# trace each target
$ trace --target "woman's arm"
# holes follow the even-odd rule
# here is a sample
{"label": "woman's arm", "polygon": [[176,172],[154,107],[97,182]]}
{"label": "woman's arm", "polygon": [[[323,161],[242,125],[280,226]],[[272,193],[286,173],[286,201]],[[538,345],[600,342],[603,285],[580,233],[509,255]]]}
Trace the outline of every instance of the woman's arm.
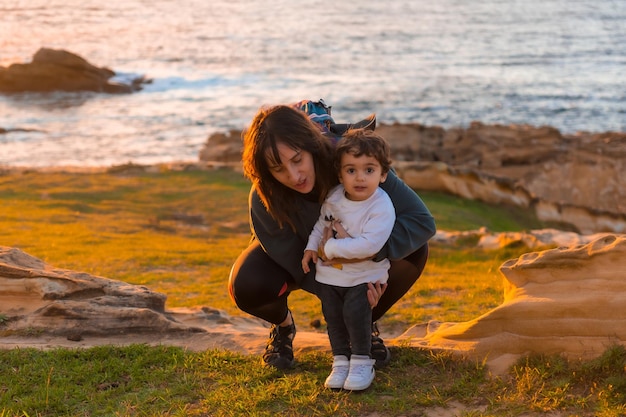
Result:
{"label": "woman's arm", "polygon": [[290,273],[296,282],[300,282],[304,278],[305,274],[302,269],[301,261],[306,243],[306,238],[299,235],[293,231],[289,225],[285,225],[281,228],[268,212],[258,196],[255,190],[251,190],[249,197],[250,222],[251,230],[255,239],[258,240],[264,250],[270,257],[273,260]]}
{"label": "woman's arm", "polygon": [[388,174],[386,181],[380,185],[389,195],[395,208],[396,220],[390,237],[381,251],[380,250],[373,260],[378,261],[386,257],[392,260],[404,258],[424,245],[431,238],[435,235],[436,229],[434,218],[420,197],[396,175],[395,171],[391,170]]}

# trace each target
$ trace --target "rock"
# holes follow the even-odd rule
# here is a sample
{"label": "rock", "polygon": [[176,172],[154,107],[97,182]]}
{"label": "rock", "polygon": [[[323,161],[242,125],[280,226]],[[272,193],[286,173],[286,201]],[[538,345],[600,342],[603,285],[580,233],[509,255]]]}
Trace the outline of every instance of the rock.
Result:
{"label": "rock", "polygon": [[10,128],[8,129],[0,127],[0,134],[5,134],[13,132],[45,132],[45,131],[37,129],[33,129],[15,128]]}
{"label": "rock", "polygon": [[210,136],[200,151],[199,156],[200,161],[218,162],[223,163],[241,165],[242,147],[241,131],[237,130],[230,130],[227,134],[220,132],[215,133]]}
{"label": "rock", "polygon": [[[620,233],[626,232],[626,211],[619,212],[619,208],[626,196],[622,197],[617,193],[607,197],[606,189],[568,184],[567,177],[557,176],[553,179],[538,167],[532,171],[544,176],[540,181],[553,182],[553,188],[562,183],[564,188],[571,190],[571,194],[585,193],[589,199],[586,203],[580,201],[577,205],[570,202],[555,201],[554,196],[559,195],[556,191],[552,194],[547,192],[541,196],[532,193],[522,180],[490,174],[467,168],[456,168],[441,162],[393,162],[398,174],[408,185],[417,190],[441,191],[462,197],[466,199],[483,201],[491,204],[510,205],[525,208],[534,211],[538,219],[547,222],[560,223],[564,228],[576,230],[581,233],[590,234],[603,232]],[[606,210],[594,208],[599,202],[617,199],[621,200]],[[616,184],[622,181],[616,170],[610,180]],[[592,197],[593,192],[598,194],[597,198]],[[593,178],[592,173],[588,172],[589,178]],[[591,179],[588,184],[594,184]]]}
{"label": "rock", "polygon": [[431,240],[431,244],[437,244],[467,246],[475,246],[482,249],[489,250],[501,249],[507,247],[524,247],[530,250],[543,250],[558,247],[571,247],[586,244],[609,235],[609,233],[601,233],[586,235],[554,229],[547,229],[533,230],[522,232],[500,232],[494,233],[484,227],[477,230],[463,231],[449,231],[439,230]]}
{"label": "rock", "polygon": [[0,312],[6,319],[6,324],[0,327],[0,334],[7,335],[25,333],[50,334],[65,337],[69,340],[80,340],[85,336],[102,336],[119,334],[148,333],[193,332],[200,330],[181,324],[169,317],[164,307],[166,296],[152,291],[146,287],[128,284],[122,282],[73,271],[54,268],[18,249],[0,246]]}
{"label": "rock", "polygon": [[110,69],[104,67],[100,68],[89,63],[83,58],[68,51],[45,48],[40,48],[33,57],[32,62],[23,64],[12,64],[8,68],[0,67],[0,92],[5,93],[62,91],[72,92],[77,91],[89,91],[114,94],[129,93],[140,90],[143,83],[148,82],[144,77],[138,77],[132,80],[127,84],[112,80],[116,73]]}
{"label": "rock", "polygon": [[[220,310],[204,307],[165,309],[165,295],[154,292],[143,286],[133,285],[84,273],[55,268],[15,248],[0,246],[0,349],[34,347],[42,349],[65,348],[139,344],[176,346],[194,351],[204,351],[208,349],[225,349],[237,352],[257,355],[263,352],[269,329],[268,323],[254,317],[233,317]],[[326,332],[311,332],[304,329],[299,331],[297,352],[309,350],[330,350]]]}
{"label": "rock", "polygon": [[425,325],[414,326],[396,340],[424,348],[449,350],[480,361],[485,360],[494,373],[503,373],[520,357],[535,353],[548,355],[557,354],[573,360],[581,359],[588,360],[599,356],[612,345],[626,345],[626,282],[623,275],[626,270],[626,235],[609,234],[582,245],[525,254],[518,258],[505,262],[500,269],[505,278],[504,301],[500,306],[473,320],[461,323],[444,323],[432,322]]}
{"label": "rock", "polygon": [[377,131],[389,140],[393,149],[396,148],[413,157],[408,158],[394,150],[394,159],[409,185],[417,189],[435,189],[468,198],[499,204],[512,204],[533,209],[541,220],[573,224],[581,233],[613,232],[626,233],[626,180],[623,174],[626,170],[626,133],[611,132],[597,133],[578,132],[572,135],[563,135],[557,130],[548,126],[535,127],[527,125],[485,125],[475,121],[466,129],[456,128],[445,130],[438,127],[427,127],[417,124],[395,125],[379,125]]}
{"label": "rock", "polygon": [[[396,170],[409,186],[418,190],[442,191],[469,199],[473,199],[495,204],[506,204],[527,208],[534,211],[540,220],[565,224],[584,234],[605,232],[626,233],[626,133],[613,132],[595,133],[581,132],[571,135],[563,135],[556,129],[546,126],[535,127],[527,125],[490,125],[474,122],[467,128],[446,129],[415,124],[379,124],[375,130],[389,141]],[[241,146],[240,131],[232,131],[227,135],[217,133],[209,137],[200,154],[200,161],[216,161],[231,164],[240,164]]]}

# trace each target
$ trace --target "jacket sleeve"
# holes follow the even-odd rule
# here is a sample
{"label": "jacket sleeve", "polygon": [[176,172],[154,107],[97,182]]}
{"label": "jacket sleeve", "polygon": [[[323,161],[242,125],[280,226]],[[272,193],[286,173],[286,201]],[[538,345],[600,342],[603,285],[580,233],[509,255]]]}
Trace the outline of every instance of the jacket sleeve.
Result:
{"label": "jacket sleeve", "polygon": [[288,224],[281,228],[268,212],[254,189],[252,189],[249,196],[250,222],[251,229],[254,239],[258,240],[261,246],[271,259],[287,270],[294,279],[298,283],[303,279],[305,275],[302,269],[301,262],[306,241],[292,230]]}
{"label": "jacket sleeve", "polygon": [[381,186],[389,195],[393,203],[396,215],[395,223],[390,237],[380,252],[373,259],[378,262],[386,257],[392,260],[403,259],[424,245],[431,238],[436,234],[436,227],[434,218],[418,194],[407,185],[398,176],[392,169],[388,174],[386,181]]}

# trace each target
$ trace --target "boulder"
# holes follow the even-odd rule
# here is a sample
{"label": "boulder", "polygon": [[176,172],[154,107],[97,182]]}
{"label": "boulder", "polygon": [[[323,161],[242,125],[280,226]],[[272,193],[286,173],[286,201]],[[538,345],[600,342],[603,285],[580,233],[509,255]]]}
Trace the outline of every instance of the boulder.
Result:
{"label": "boulder", "polygon": [[438,127],[428,128],[418,124],[398,125],[380,125],[376,130],[391,142],[394,148],[398,142],[401,149],[408,149],[412,158],[396,154],[393,160],[415,162],[439,162],[448,167],[454,176],[474,173],[478,178],[488,178],[511,189],[524,189],[532,199],[558,204],[562,206],[584,207],[594,211],[618,214],[626,212],[626,180],[622,174],[626,171],[626,133],[612,132],[596,133],[580,132],[570,135],[561,135],[558,130],[547,126],[535,127],[524,125],[485,125],[475,121],[466,129],[455,128],[445,131]]}
{"label": "boulder", "polygon": [[241,165],[242,147],[241,130],[231,130],[227,133],[217,132],[211,135],[200,151],[199,156],[199,160],[215,163],[216,162],[237,166]]}
{"label": "boulder", "polygon": [[[587,171],[588,180],[577,184],[573,176],[550,175],[550,171],[542,170],[541,166],[527,169],[538,176],[532,182],[536,184],[545,183],[544,193],[536,194],[531,184],[525,181],[529,176],[520,177],[491,173],[465,167],[455,167],[442,162],[411,162],[401,161],[393,163],[398,175],[411,187],[417,190],[440,191],[459,196],[466,199],[483,201],[492,204],[517,206],[534,211],[538,219],[557,224],[564,228],[572,229],[584,234],[607,232],[612,233],[626,233],[626,212],[620,209],[626,202],[626,197],[622,191],[608,194],[617,187],[621,187],[622,180],[617,167],[611,169],[610,175],[602,177],[603,168],[598,169],[598,182],[594,178],[593,169],[580,167],[581,171]],[[582,194],[588,197],[586,201],[579,199],[574,203],[575,196]],[[606,187],[600,186],[601,178],[605,178]],[[550,187],[554,189],[552,193],[548,192]],[[558,191],[559,184],[564,189]],[[564,190],[570,190],[569,195]]]}
{"label": "boulder", "polygon": [[558,354],[572,360],[588,360],[600,356],[608,347],[626,344],[626,235],[609,234],[582,245],[529,253],[503,263],[500,270],[504,277],[504,302],[498,307],[471,321],[458,323],[442,323],[433,321],[427,324],[414,326],[396,340],[410,345],[431,349],[449,350],[480,361],[484,360],[494,373],[504,373],[518,358],[531,354]]}
{"label": "boulder", "polygon": [[[144,286],[134,285],[85,273],[56,268],[18,249],[0,246],[0,348],[13,348],[34,347],[44,349],[52,349],[60,347],[75,348],[87,348],[100,345],[121,345],[140,344],[177,346],[194,351],[203,351],[209,349],[226,349],[237,352],[257,355],[263,352],[270,326],[262,320],[254,317],[233,317],[222,311],[207,307],[165,309],[166,295],[152,291]],[[298,334],[298,351],[329,349],[328,339],[325,333],[302,330]]]}
{"label": "boulder", "polygon": [[166,296],[152,291],[144,287],[73,271],[54,268],[18,249],[0,246],[0,312],[5,322],[0,328],[0,334],[5,335],[33,333],[54,335],[79,340],[84,336],[102,336],[119,334],[184,332],[197,331],[172,319],[165,311]]}
{"label": "boulder", "polygon": [[17,63],[6,67],[0,67],[0,93],[40,92],[63,91],[69,92],[87,91],[116,94],[137,92],[147,80],[143,77],[137,77],[126,83],[119,82],[112,80],[116,73],[112,70],[105,67],[97,67],[91,64],[81,57],[68,51],[42,48],[35,53],[31,62],[22,64]]}

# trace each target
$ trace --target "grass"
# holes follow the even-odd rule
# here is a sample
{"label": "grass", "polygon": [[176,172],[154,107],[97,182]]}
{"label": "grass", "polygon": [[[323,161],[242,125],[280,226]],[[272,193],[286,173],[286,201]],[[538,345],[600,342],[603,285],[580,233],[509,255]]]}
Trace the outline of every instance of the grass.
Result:
{"label": "grass", "polygon": [[0,221],[0,244],[19,248],[57,267],[85,272],[131,283],[145,285],[168,295],[168,307],[210,304],[214,307],[228,309],[232,306],[229,299],[219,300],[214,306],[215,294],[224,294],[225,280],[232,262],[249,240],[246,201],[249,185],[240,175],[225,170],[207,173],[202,171],[141,174],[72,174],[52,173],[44,175],[34,172],[0,176],[0,201],[2,205],[2,217]]}
{"label": "grass", "polygon": [[[57,349],[49,351],[18,349],[0,351],[0,416],[267,416],[271,415],[420,416],[443,407],[465,416],[517,415],[602,416],[626,415],[626,353],[622,347],[609,348],[603,357],[587,363],[567,362],[558,357],[525,357],[504,377],[491,377],[483,365],[444,354],[405,347],[394,347],[392,365],[379,372],[372,388],[362,394],[334,393],[322,388],[332,359],[328,352],[302,353],[295,371],[281,373],[260,367],[258,358],[225,351],[190,352],[178,348],[137,345],[125,347],[104,346],[88,349]],[[145,286],[168,295],[167,308],[206,305],[242,316],[226,294],[226,282],[231,264],[249,240],[246,203],[249,183],[231,170],[134,172],[121,170],[104,173],[79,174],[27,172],[0,173],[0,245],[19,248],[59,268],[77,270]],[[428,320],[467,321],[502,303],[502,278],[497,268],[505,261],[526,251],[521,247],[489,251],[480,250],[467,243],[459,246],[434,245],[424,276],[381,322],[382,330],[399,329]],[[420,193],[436,218],[441,230],[472,230],[485,226],[494,231],[523,230],[545,226],[530,214],[517,209],[490,206],[437,193]],[[291,304],[300,327],[322,315],[317,299],[301,291],[293,293]],[[0,314],[0,326],[8,319]]]}
{"label": "grass", "polygon": [[296,369],[285,373],[259,366],[258,358],[221,350],[189,352],[179,348],[133,345],[125,347],[97,347],[88,349],[39,351],[35,349],[16,349],[0,351],[0,416],[272,416],[277,414],[291,416],[423,416],[427,409],[445,416],[443,409],[455,408],[462,416],[538,416],[557,411],[562,416],[620,416],[626,413],[624,375],[626,352],[622,347],[610,348],[602,358],[586,363],[569,363],[556,356],[526,358],[514,366],[508,378],[490,378],[480,364],[461,360],[448,354],[410,348],[393,348],[394,362],[378,373],[372,388],[362,393],[333,392],[322,387],[331,364],[330,355],[318,351],[301,354]]}

